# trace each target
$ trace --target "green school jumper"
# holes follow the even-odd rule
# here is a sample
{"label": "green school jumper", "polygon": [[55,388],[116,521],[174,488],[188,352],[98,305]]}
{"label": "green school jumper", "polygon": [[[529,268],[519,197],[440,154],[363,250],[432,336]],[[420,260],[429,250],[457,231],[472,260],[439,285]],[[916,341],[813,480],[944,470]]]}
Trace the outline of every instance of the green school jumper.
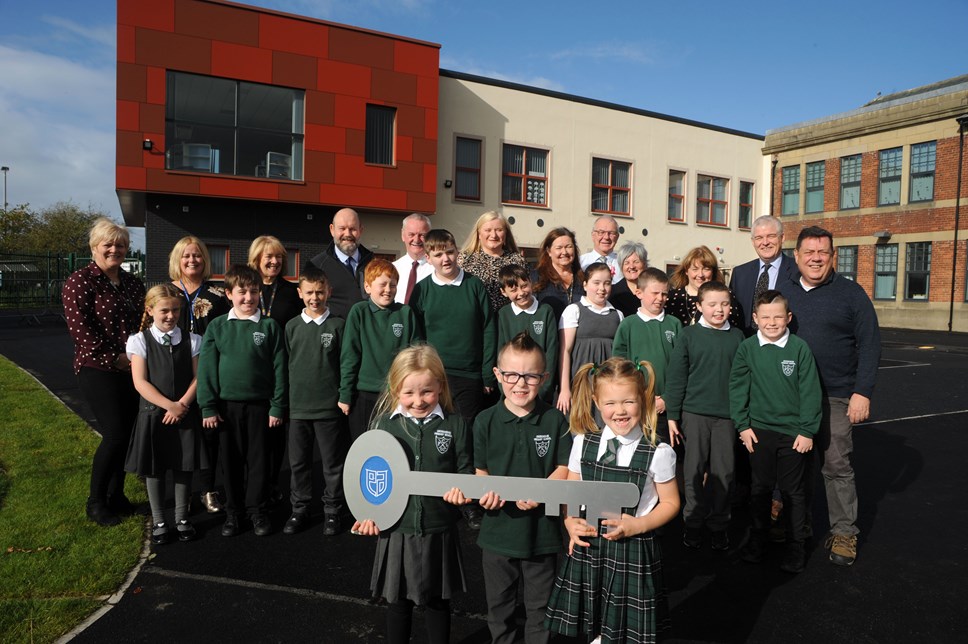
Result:
{"label": "green school jumper", "polygon": [[342,413],[337,406],[340,381],[340,352],[345,320],[329,315],[320,325],[314,321],[306,322],[300,314],[290,320],[285,327],[286,345],[289,356],[289,384],[290,418],[298,420],[317,420],[341,417]]}
{"label": "green school jumper", "polygon": [[682,330],[681,322],[675,316],[666,314],[661,321],[657,319],[645,320],[638,312],[622,320],[616,333],[613,344],[613,355],[627,358],[637,363],[643,359],[651,363],[656,377],[656,395],[662,396],[666,388],[666,372],[676,342]]}
{"label": "green school jumper", "polygon": [[340,358],[341,370],[339,403],[350,404],[356,391],[378,393],[383,390],[386,377],[394,358],[400,350],[409,346],[415,341],[422,339],[415,314],[409,306],[394,302],[385,309],[368,300],[354,304],[347,316]]}
{"label": "green school jumper", "polygon": [[525,330],[541,348],[546,360],[545,371],[549,373],[549,377],[539,391],[539,395],[544,399],[555,389],[558,370],[559,343],[557,323],[553,310],[549,305],[539,302],[535,299],[536,309],[533,305],[531,310],[523,310],[510,303],[498,311],[498,351],[518,334]]}

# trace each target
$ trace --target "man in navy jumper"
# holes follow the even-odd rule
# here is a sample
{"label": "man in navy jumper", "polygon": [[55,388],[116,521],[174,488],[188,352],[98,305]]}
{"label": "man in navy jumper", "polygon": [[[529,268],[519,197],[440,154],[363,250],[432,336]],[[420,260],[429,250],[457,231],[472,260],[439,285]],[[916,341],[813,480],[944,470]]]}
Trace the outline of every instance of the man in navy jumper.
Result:
{"label": "man in navy jumper", "polygon": [[851,461],[853,425],[864,421],[869,417],[870,401],[876,378],[880,354],[880,336],[877,318],[872,303],[864,290],[854,282],[834,273],[835,255],[832,234],[823,228],[812,226],[803,229],[798,236],[795,255],[800,275],[780,285],[780,290],[788,299],[794,318],[792,330],[808,344],[815,357],[824,394],[823,417],[818,436],[831,532],[826,544],[831,562],[848,567],[856,559],[858,507],[854,474]]}

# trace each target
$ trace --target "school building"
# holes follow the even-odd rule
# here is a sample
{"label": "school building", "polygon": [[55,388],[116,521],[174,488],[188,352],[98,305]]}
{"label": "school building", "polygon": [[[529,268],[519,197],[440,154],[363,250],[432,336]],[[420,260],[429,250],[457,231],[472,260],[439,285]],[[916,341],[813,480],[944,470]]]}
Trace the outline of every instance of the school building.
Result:
{"label": "school building", "polygon": [[966,279],[966,231],[957,194],[966,197],[964,173],[964,136],[968,123],[968,74],[895,94],[880,96],[856,110],[766,132],[763,154],[773,176],[772,213],[783,220],[788,248],[792,248],[798,232],[805,226],[819,225],[833,232],[837,249],[837,270],[862,285],[872,298],[882,327],[968,331]]}

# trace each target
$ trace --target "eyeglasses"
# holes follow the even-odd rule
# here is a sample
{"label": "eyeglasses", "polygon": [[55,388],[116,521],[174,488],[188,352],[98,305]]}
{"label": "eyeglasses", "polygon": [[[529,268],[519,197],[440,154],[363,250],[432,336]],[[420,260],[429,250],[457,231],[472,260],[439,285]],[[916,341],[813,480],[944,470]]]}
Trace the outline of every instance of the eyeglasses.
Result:
{"label": "eyeglasses", "polygon": [[592,232],[594,234],[601,237],[612,237],[619,238],[619,232],[615,231],[609,231],[597,230],[593,229]]}
{"label": "eyeglasses", "polygon": [[499,370],[498,369],[504,383],[513,385],[517,384],[522,377],[527,385],[531,386],[539,384],[545,374],[527,373],[522,373]]}

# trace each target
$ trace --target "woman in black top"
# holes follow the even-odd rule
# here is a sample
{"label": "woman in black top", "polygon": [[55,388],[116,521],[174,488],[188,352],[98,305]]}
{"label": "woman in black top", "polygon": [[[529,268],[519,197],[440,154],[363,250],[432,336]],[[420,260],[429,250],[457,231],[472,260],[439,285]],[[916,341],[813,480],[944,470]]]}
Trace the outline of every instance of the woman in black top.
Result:
{"label": "woman in black top", "polygon": [[260,310],[263,316],[275,319],[284,330],[288,321],[301,313],[303,304],[298,294],[296,285],[284,278],[288,273],[288,254],[280,240],[274,236],[264,235],[253,240],[248,250],[248,265],[258,271],[263,280],[260,302]]}
{"label": "woman in black top", "polygon": [[613,284],[608,301],[626,317],[633,315],[640,307],[640,301],[636,294],[638,276],[648,267],[647,252],[642,243],[632,242],[626,242],[617,250],[617,259],[623,278]]}

